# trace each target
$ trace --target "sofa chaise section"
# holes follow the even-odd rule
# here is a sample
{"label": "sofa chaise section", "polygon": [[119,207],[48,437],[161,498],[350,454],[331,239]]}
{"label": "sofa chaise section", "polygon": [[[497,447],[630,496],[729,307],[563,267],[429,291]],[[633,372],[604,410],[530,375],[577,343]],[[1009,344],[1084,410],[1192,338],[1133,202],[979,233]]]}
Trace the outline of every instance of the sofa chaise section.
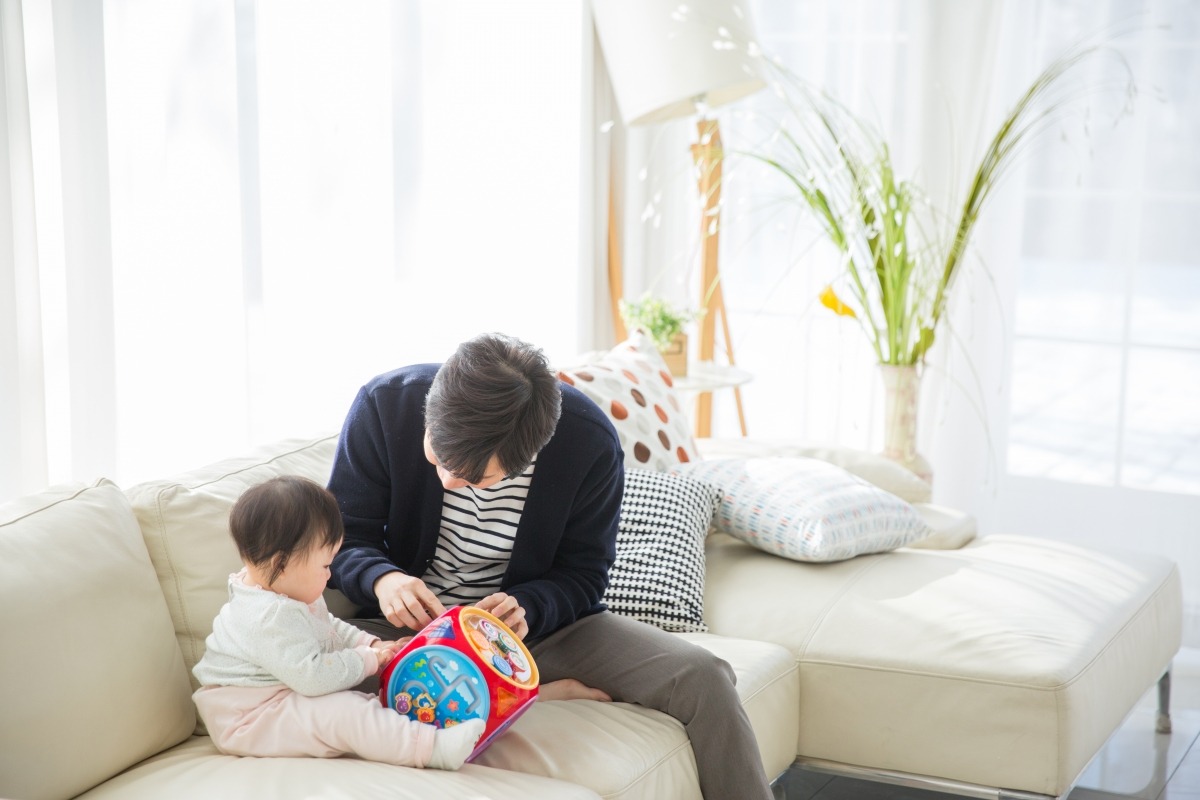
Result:
{"label": "sofa chaise section", "polygon": [[893,773],[1054,797],[1064,794],[1145,692],[1167,670],[1181,640],[1181,586],[1176,565],[1162,557],[1136,552],[1109,553],[1048,540],[1014,536],[986,536],[958,550],[907,549],[830,564],[789,563],[724,535],[714,535],[708,545],[706,613],[713,632],[780,643],[798,656],[801,677],[799,761],[833,771]]}

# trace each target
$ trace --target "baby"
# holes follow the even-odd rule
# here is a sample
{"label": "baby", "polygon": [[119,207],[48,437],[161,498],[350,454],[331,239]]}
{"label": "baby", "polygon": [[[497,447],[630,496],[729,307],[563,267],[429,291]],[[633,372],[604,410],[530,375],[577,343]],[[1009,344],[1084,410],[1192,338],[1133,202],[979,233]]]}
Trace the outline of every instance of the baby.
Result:
{"label": "baby", "polygon": [[216,747],[225,754],[246,756],[304,756],[333,757],[348,755],[404,766],[459,769],[484,731],[485,721],[476,718],[444,730],[415,721],[382,705],[376,696],[351,689],[386,665],[403,642],[385,642],[331,615],[323,599],[331,562],[343,539],[343,525],[335,497],[320,485],[299,477],[278,477],[252,487],[243,494],[231,511],[229,527],[245,567],[228,579],[229,598],[214,621],[212,634],[206,640],[206,653],[193,670],[202,687],[192,697]]}

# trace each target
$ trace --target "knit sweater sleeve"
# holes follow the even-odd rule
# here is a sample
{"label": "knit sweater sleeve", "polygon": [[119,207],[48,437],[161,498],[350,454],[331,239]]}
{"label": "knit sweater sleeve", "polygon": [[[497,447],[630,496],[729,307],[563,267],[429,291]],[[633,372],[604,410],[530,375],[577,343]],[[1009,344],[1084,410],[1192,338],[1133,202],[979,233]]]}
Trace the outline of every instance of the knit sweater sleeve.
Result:
{"label": "knit sweater sleeve", "polygon": [[348,647],[337,641],[338,633],[328,622],[329,613],[322,605],[315,608],[265,590],[253,590],[242,593],[224,606],[214,621],[213,632],[206,642],[207,652],[194,671],[202,685],[256,686],[282,684],[303,695],[315,696],[351,688],[378,670],[378,658],[368,645]]}

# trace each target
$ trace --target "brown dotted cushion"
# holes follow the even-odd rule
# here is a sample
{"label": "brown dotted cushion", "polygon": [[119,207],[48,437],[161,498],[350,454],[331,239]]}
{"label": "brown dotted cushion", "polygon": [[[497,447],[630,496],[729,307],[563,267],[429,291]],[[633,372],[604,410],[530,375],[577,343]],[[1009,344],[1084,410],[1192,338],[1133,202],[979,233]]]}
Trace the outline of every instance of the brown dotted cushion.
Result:
{"label": "brown dotted cushion", "polygon": [[679,464],[694,461],[698,458],[690,422],[674,389],[671,375],[650,336],[636,328],[627,339],[594,361],[583,366],[560,370],[558,375],[561,380],[576,387],[601,407],[613,422],[625,454],[625,467],[663,471]]}

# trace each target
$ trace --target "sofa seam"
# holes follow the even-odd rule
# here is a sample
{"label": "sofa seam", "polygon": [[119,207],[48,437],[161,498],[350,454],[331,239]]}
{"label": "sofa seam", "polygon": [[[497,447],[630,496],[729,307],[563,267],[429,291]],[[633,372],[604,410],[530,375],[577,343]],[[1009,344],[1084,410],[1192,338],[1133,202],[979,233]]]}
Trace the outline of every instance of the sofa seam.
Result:
{"label": "sofa seam", "polygon": [[[1108,641],[1098,654],[1087,663],[1072,680],[1064,685],[1069,685],[1078,680],[1095,665],[1099,658],[1111,648],[1118,637],[1123,634],[1136,622],[1147,614],[1152,601],[1156,600],[1167,588],[1169,583],[1181,583],[1178,566],[1174,561],[1167,575],[1168,580],[1174,577],[1174,581],[1166,580],[1162,581],[1154,592],[1150,593],[1135,614]],[[1059,744],[1057,755],[1056,773],[1060,771],[1066,760],[1065,741],[1061,735],[1057,735],[1056,739]],[[1063,728],[1063,712],[1061,696],[1055,695],[1056,713],[1055,723],[1057,727],[1056,734],[1060,734]],[[1163,670],[1170,667],[1171,658],[1169,658]]]}
{"label": "sofa seam", "polygon": [[798,662],[808,650],[809,646],[814,638],[820,631],[832,610],[853,586],[857,584],[865,575],[877,567],[882,561],[875,558],[872,563],[862,569],[843,585],[835,594],[831,595],[800,644],[797,654]]}
{"label": "sofa seam", "polygon": [[105,486],[111,486],[121,493],[121,488],[108,478],[102,477],[97,479],[92,483],[80,486],[68,496],[62,497],[47,505],[39,506],[11,519],[0,522],[0,528],[8,527],[37,514],[42,513],[61,504],[69,502],[90,491]]}
{"label": "sofa seam", "polygon": [[798,660],[791,661],[791,668],[768,681],[751,694],[746,696],[740,703],[744,707],[749,702],[765,692],[779,682],[794,673],[799,673],[800,664]]}
{"label": "sofa seam", "polygon": [[225,472],[220,475],[198,483],[188,484],[177,481],[172,481],[166,485],[177,486],[190,490],[194,490],[202,488],[225,479],[266,465],[273,464],[281,459],[293,456],[316,445],[332,439],[336,440],[340,434],[329,434],[305,442],[285,452],[279,453],[265,460],[256,461],[239,468]]}
{"label": "sofa seam", "polygon": [[612,792],[603,795],[604,798],[610,798],[619,797],[634,787],[646,780],[648,776],[677,755],[686,747],[690,749],[691,745],[690,740],[677,745],[671,750],[658,759],[633,780],[622,787]]}
{"label": "sofa seam", "polygon": [[[171,576],[171,582],[178,601],[178,606],[183,625],[183,631],[175,631],[177,642],[182,647],[182,641],[186,641],[188,650],[192,650],[192,624],[188,610],[189,604],[183,601],[184,591],[171,547],[171,537],[167,535],[167,525],[160,491],[155,497],[154,510],[156,524],[161,536],[163,553]],[[193,661],[198,660],[194,651],[184,654],[188,659]],[[189,681],[191,676],[189,669]]]}

